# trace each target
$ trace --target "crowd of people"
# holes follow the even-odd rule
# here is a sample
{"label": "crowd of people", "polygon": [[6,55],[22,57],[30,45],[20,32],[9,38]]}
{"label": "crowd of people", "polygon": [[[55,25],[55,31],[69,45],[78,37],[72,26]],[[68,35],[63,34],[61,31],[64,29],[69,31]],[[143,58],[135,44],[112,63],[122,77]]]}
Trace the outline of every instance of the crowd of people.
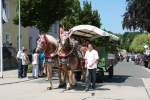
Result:
{"label": "crowd of people", "polygon": [[148,68],[148,64],[150,60],[150,55],[146,55],[145,53],[132,53],[129,55],[124,55],[124,56],[120,54],[119,56],[118,54],[118,61],[121,61],[122,58],[122,60],[126,58],[126,59],[128,63],[129,59],[134,62],[135,65],[139,65],[144,66],[147,68]]}
{"label": "crowd of people", "polygon": [[[36,52],[36,49],[33,50],[32,58],[32,62],[31,62],[33,67],[32,70],[32,77],[36,79],[36,78],[41,77],[44,75],[45,77],[45,73],[46,69],[43,67],[45,66],[44,61],[44,55],[43,51],[39,52]],[[29,58],[27,54],[27,49],[24,47],[22,47],[21,50],[19,50],[17,54],[16,59],[18,63],[18,78],[26,78],[27,76],[28,64],[29,66],[30,62]]]}

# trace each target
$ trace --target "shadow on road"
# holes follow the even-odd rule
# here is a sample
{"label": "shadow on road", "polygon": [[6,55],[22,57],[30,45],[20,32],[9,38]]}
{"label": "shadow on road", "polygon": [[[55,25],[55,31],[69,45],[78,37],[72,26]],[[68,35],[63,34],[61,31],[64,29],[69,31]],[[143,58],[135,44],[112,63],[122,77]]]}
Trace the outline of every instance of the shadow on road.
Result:
{"label": "shadow on road", "polygon": [[114,75],[113,78],[109,78],[107,75],[104,79],[104,83],[124,83],[126,79],[130,78],[131,77],[133,76],[121,75]]}

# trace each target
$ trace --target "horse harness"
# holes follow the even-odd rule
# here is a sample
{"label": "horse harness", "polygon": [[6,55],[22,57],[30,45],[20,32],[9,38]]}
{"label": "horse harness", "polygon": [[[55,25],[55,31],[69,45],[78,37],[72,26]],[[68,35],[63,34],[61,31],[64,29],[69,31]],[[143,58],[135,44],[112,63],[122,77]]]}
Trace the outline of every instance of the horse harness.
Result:
{"label": "horse harness", "polygon": [[[73,56],[77,58],[79,61],[80,59],[80,63],[81,62],[85,61],[83,59],[83,54],[81,50],[78,49],[80,48],[73,46],[72,45],[72,49],[70,51],[66,51],[66,54],[65,52],[63,56],[61,53],[61,49],[58,53],[58,55],[59,65],[63,64],[67,64],[69,66],[70,57]],[[78,56],[76,54],[77,52]]]}

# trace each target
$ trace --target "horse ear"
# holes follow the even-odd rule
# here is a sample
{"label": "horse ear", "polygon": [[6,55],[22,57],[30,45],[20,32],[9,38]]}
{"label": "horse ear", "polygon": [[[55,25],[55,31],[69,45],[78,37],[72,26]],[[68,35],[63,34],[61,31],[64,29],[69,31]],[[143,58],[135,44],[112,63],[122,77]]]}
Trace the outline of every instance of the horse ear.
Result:
{"label": "horse ear", "polygon": [[43,36],[44,34],[44,38],[46,41],[46,34],[44,32]]}
{"label": "horse ear", "polygon": [[39,37],[42,37],[40,36],[42,35],[38,34]]}
{"label": "horse ear", "polygon": [[68,36],[71,32],[71,28],[68,32]]}
{"label": "horse ear", "polygon": [[61,35],[64,31],[63,28],[60,28],[60,33]]}

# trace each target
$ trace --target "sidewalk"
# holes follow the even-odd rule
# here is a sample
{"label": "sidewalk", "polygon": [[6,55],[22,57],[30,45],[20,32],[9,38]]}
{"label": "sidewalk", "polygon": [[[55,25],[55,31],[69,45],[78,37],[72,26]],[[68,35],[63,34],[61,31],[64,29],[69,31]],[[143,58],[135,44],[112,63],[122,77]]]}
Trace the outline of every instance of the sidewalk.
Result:
{"label": "sidewalk", "polygon": [[[10,84],[23,82],[33,80],[30,78],[25,78],[19,79],[18,76],[18,69],[11,69],[9,70],[3,71],[3,78],[0,78],[0,85]],[[27,73],[27,76],[30,77],[32,76],[32,73]]]}

